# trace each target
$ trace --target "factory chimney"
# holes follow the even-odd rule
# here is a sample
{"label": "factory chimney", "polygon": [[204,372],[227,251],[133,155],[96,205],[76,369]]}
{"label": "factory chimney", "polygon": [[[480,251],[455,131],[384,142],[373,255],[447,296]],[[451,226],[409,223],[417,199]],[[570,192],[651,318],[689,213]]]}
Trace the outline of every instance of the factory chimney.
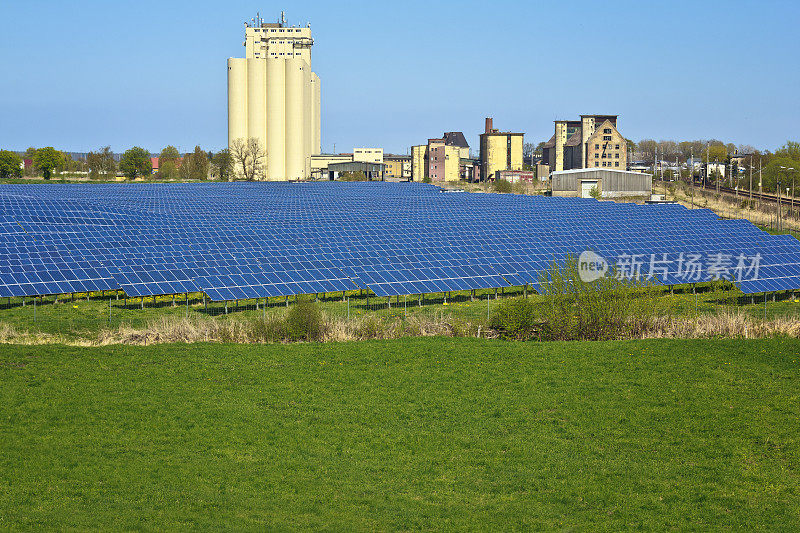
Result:
{"label": "factory chimney", "polygon": [[486,117],[485,122],[485,133],[491,133],[493,129],[493,118],[491,117]]}

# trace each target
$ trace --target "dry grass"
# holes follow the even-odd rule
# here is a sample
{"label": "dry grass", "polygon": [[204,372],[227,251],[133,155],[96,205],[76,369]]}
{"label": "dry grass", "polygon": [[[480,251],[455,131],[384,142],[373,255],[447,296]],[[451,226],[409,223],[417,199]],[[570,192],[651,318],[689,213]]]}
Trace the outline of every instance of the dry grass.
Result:
{"label": "dry grass", "polygon": [[65,344],[87,346],[93,344],[89,341],[82,341],[68,340],[66,337],[39,332],[33,332],[26,330],[19,330],[8,324],[0,322],[0,344],[36,345]]}
{"label": "dry grass", "polygon": [[[747,207],[749,197],[745,191],[738,197],[728,194],[718,194],[696,188],[694,198],[694,207],[710,209],[722,217],[731,218],[746,219],[757,225],[768,226],[775,223],[776,209],[775,204],[764,202],[759,206],[752,208]],[[685,189],[675,191],[673,198],[680,204],[691,208],[692,204],[690,193]],[[800,230],[800,220],[788,217],[788,205],[784,205],[783,209],[786,215],[782,221],[785,229]]]}
{"label": "dry grass", "polygon": [[694,339],[727,338],[745,338],[800,337],[800,317],[782,317],[769,320],[758,319],[740,312],[725,312],[713,315],[702,315],[696,318],[680,316],[653,317],[647,330],[641,331],[641,338],[671,338]]}
{"label": "dry grass", "polygon": [[[104,330],[96,338],[74,339],[43,333],[18,330],[0,322],[0,344],[38,345],[59,344],[76,346],[141,345],[200,342],[250,344],[290,342],[284,317],[276,316],[252,320],[163,317],[153,321],[143,328],[123,326],[113,330]],[[794,316],[764,320],[739,312],[724,312],[695,317],[683,316],[650,317],[631,329],[626,338],[642,339],[655,338],[674,338],[687,339],[800,337],[800,317]],[[432,316],[403,318],[368,315],[348,319],[325,317],[323,327],[316,341],[331,342],[396,339],[406,337],[467,337],[498,338],[499,334],[482,323],[454,319],[452,315],[440,312]]]}

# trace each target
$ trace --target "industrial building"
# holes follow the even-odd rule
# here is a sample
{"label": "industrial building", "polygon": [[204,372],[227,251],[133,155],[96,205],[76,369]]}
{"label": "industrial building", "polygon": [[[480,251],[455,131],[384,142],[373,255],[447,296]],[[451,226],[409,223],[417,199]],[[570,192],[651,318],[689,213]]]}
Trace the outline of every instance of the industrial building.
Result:
{"label": "industrial building", "polygon": [[411,152],[412,177],[413,181],[421,181],[428,176],[433,182],[450,181],[457,181],[462,179],[462,160],[469,159],[469,146],[462,132],[447,132],[440,138],[429,138],[427,144],[412,146]]}
{"label": "industrial building", "polygon": [[385,176],[388,178],[398,178],[402,180],[411,180],[412,176],[412,159],[410,155],[385,154],[384,157],[384,164],[386,165]]}
{"label": "industrial building", "polygon": [[354,148],[353,155],[353,161],[360,162],[364,162],[382,164],[384,157],[382,148]]}
{"label": "industrial building", "polygon": [[493,120],[490,116],[485,121],[485,131],[480,136],[480,159],[481,177],[483,181],[496,179],[498,171],[519,171],[523,170],[522,158],[524,138],[524,133],[501,132],[493,127]]}
{"label": "industrial building", "polygon": [[617,129],[617,115],[581,115],[581,120],[555,120],[555,133],[543,148],[543,161],[548,167],[549,172],[597,167],[627,170],[627,142]]}
{"label": "industrial building", "polygon": [[258,17],[245,24],[245,58],[228,58],[228,148],[238,139],[257,138],[266,156],[263,180],[292,180],[308,178],[311,174],[311,155],[320,153],[320,79],[311,69],[311,48],[314,43],[310,27],[288,26],[282,13],[280,22],[266,23]]}
{"label": "industrial building", "polygon": [[550,175],[550,182],[553,196],[567,196],[588,198],[649,197],[652,191],[652,175],[643,173],[604,168],[597,168],[577,169],[553,172]]}

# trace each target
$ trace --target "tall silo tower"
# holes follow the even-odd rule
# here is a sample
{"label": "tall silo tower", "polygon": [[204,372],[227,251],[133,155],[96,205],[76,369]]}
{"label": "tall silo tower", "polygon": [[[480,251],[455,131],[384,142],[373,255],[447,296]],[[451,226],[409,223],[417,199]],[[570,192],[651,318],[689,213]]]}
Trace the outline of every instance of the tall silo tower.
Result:
{"label": "tall silo tower", "polygon": [[237,139],[257,138],[266,155],[264,178],[268,180],[285,180],[304,179],[310,177],[310,156],[320,153],[320,79],[311,69],[311,49],[313,42],[310,27],[288,26],[282,13],[279,22],[267,23],[258,16],[245,24],[245,58],[228,58],[228,147]]}

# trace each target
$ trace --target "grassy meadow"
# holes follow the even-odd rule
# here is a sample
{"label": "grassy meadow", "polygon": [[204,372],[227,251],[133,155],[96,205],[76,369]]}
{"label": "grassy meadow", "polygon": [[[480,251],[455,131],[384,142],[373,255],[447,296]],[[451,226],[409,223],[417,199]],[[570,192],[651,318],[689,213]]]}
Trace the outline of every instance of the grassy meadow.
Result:
{"label": "grassy meadow", "polygon": [[800,526],[800,394],[798,339],[515,343],[478,339],[427,338],[349,343],[254,345],[184,344],[140,347],[0,346],[0,529],[154,529],[515,530],[730,529],[756,531],[796,531]]}

